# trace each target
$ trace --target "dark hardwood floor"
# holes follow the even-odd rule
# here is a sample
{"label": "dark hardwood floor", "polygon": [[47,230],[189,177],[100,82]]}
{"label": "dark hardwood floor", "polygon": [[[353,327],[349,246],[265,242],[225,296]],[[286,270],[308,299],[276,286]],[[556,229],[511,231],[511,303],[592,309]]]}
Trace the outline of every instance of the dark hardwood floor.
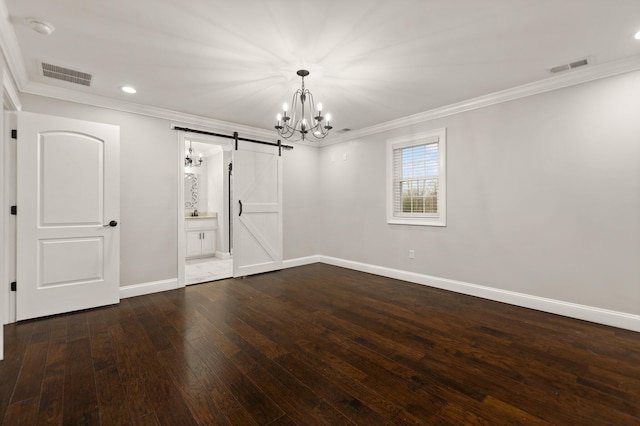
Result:
{"label": "dark hardwood floor", "polygon": [[317,264],[235,280],[227,280],[124,300],[118,305],[5,326],[5,360],[0,363],[0,417],[5,424],[178,425],[201,424],[224,425],[395,424],[502,424],[623,425],[640,424],[640,333],[593,324],[321,264]]}

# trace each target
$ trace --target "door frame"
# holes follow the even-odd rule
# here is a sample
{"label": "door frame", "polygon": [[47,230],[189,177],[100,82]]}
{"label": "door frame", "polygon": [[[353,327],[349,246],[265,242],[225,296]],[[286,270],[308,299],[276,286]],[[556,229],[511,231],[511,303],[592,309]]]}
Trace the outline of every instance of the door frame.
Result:
{"label": "door frame", "polygon": [[2,296],[0,306],[0,322],[4,324],[16,323],[16,293],[10,291],[9,283],[16,280],[16,257],[17,249],[16,228],[16,219],[8,213],[11,206],[16,204],[17,177],[15,173],[15,166],[17,159],[17,150],[14,141],[11,137],[11,129],[17,129],[16,110],[3,112],[3,131],[2,135],[3,145],[0,155],[3,159],[2,168],[3,186],[0,190],[3,194],[2,205],[0,215],[3,239],[0,248],[0,267],[2,283]]}
{"label": "door frame", "polygon": [[176,147],[177,149],[177,180],[178,184],[177,223],[177,245],[177,265],[178,269],[177,280],[177,288],[185,287],[185,266],[186,244],[184,208],[185,199],[184,176],[185,142],[189,140],[196,142],[214,145],[219,145],[225,151],[231,151],[233,160],[233,140],[229,140],[224,138],[213,136],[183,131],[178,131]]}
{"label": "door frame", "polygon": [[11,260],[15,260],[15,244],[11,245],[12,239],[7,237],[10,233],[15,232],[15,220],[11,227],[11,217],[8,213],[13,201],[11,195],[15,194],[16,182],[11,175],[11,162],[16,163],[12,155],[11,144],[11,133],[15,120],[15,114],[10,113],[22,109],[17,91],[12,81],[11,74],[0,65],[0,77],[2,81],[2,97],[0,107],[0,176],[2,180],[0,187],[0,235],[2,236],[0,244],[0,280],[1,284],[0,289],[0,360],[4,359],[4,330],[3,325],[15,322],[15,297],[10,293],[9,283],[13,281],[11,274]]}

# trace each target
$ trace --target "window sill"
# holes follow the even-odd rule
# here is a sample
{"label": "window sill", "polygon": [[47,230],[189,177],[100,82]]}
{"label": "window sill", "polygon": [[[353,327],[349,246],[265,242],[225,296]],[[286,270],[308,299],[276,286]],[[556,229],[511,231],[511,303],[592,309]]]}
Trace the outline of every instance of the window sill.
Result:
{"label": "window sill", "polygon": [[395,217],[387,219],[387,224],[398,225],[428,226],[446,227],[446,220],[439,218],[426,218]]}

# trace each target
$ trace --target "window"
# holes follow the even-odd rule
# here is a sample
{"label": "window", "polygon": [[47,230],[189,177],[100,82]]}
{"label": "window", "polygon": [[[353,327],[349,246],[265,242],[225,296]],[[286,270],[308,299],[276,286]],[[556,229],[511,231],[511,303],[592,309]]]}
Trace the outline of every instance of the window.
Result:
{"label": "window", "polygon": [[431,132],[387,140],[387,179],[388,183],[387,200],[387,223],[394,224],[424,225],[429,226],[446,226],[446,160],[446,129],[442,128]]}

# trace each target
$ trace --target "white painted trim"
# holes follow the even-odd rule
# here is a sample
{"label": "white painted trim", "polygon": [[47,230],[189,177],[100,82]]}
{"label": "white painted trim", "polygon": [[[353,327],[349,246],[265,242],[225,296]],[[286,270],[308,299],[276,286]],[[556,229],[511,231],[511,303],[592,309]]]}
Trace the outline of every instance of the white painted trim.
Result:
{"label": "white painted trim", "polygon": [[413,125],[489,106],[538,94],[584,83],[629,72],[640,70],[640,54],[611,62],[583,67],[563,73],[541,80],[485,95],[431,110],[338,135],[332,135],[320,143],[320,147],[331,145],[363,137]]}
{"label": "white painted trim", "polygon": [[311,256],[284,260],[282,264],[283,269],[307,265],[315,263],[319,263],[321,256],[315,255]]}
{"label": "white painted trim", "polygon": [[[15,152],[12,156],[12,149],[11,128],[16,128],[16,120],[15,113],[11,111],[4,111],[2,119],[3,121],[2,146],[2,165],[0,168],[2,171],[2,191],[4,194],[4,200],[1,207],[2,210],[0,226],[3,228],[2,249],[0,281],[5,284],[2,286],[3,292],[0,302],[2,303],[0,321],[0,325],[12,323],[16,321],[16,294],[9,290],[8,283],[15,281],[15,267],[11,268],[11,260],[15,261],[15,253],[16,247],[14,238],[9,238],[10,233],[15,232],[15,221],[7,212],[12,204],[17,201],[11,198],[10,194],[15,193],[16,177],[11,175],[12,168],[11,163],[16,161]],[[14,226],[11,225],[13,220]]]}
{"label": "white painted trim", "polygon": [[176,133],[176,146],[177,152],[176,156],[177,166],[177,192],[178,196],[177,211],[177,287],[185,287],[186,283],[185,278],[185,265],[186,247],[185,224],[184,214],[185,208],[184,209],[185,202],[184,201],[185,193],[184,175],[185,171],[184,166],[184,156],[185,136],[183,131]]}
{"label": "white painted trim", "polygon": [[0,1],[0,48],[4,57],[8,70],[6,70],[15,79],[19,90],[28,80],[26,69],[23,62],[22,56],[5,1]]}
{"label": "white painted trim", "polygon": [[[640,69],[640,54],[613,61],[586,66],[534,82],[442,107],[346,133],[330,135],[320,143],[296,142],[305,145],[319,147],[335,144],[394,129],[412,125],[503,102],[575,85]],[[164,109],[137,104],[73,90],[29,81],[17,40],[5,3],[0,0],[0,48],[7,64],[8,70],[16,83],[18,91],[48,97],[76,102],[111,109],[175,121],[186,124],[197,125],[217,130],[236,131],[257,137],[277,139],[277,134],[270,129],[262,129]]]}
{"label": "white painted trim", "polygon": [[[184,164],[184,156],[186,140],[211,144],[220,146],[223,150],[227,150],[231,151],[233,148],[231,140],[214,136],[182,131],[177,131],[177,152],[176,156],[177,162],[177,182],[178,186],[177,191],[178,195],[177,214],[177,257],[177,265],[178,269],[177,273],[178,287],[185,287],[186,283],[185,276],[186,252],[185,215],[184,201],[185,197],[184,189],[184,175],[185,171]],[[171,124],[172,129],[179,125]],[[218,257],[218,253],[225,255],[221,252],[216,252],[215,256]],[[227,252],[227,259],[232,257]]]}
{"label": "white painted trim", "polygon": [[[559,89],[640,69],[640,54],[615,61],[587,66],[541,80],[434,109],[339,135],[333,133],[320,143],[300,142],[295,143],[315,147],[322,147],[432,120],[521,98]],[[277,134],[269,129],[262,129],[190,114],[173,111],[100,96],[60,87],[35,82],[19,83],[17,88],[22,92],[59,99],[178,122],[171,126],[181,126],[185,124],[200,126],[201,130],[230,132],[237,131],[244,137],[277,139]],[[19,81],[26,81],[26,71],[22,70],[25,76],[17,76]],[[9,67],[12,74],[16,76],[15,68],[10,62]]]}
{"label": "white painted trim", "polygon": [[323,263],[410,282],[477,297],[573,318],[640,332],[640,315],[633,314],[594,307],[520,293],[479,285],[416,273],[320,255],[318,260]]}
{"label": "white painted trim", "polygon": [[129,285],[120,287],[120,297],[121,299],[155,293],[164,291],[173,290],[179,288],[177,278],[172,279],[162,280],[159,281],[144,283]]}
{"label": "white painted trim", "polygon": [[[7,151],[8,143],[5,129],[7,125],[4,112],[4,99],[3,103],[0,107],[0,176],[2,176],[2,184],[0,184],[0,283],[4,284],[0,286],[0,361],[4,359],[4,327],[3,327],[6,309],[5,302],[9,296],[6,290],[7,276],[8,262],[6,261],[8,257],[8,246],[7,241],[10,239],[7,237],[8,229],[6,218],[7,214],[7,194],[8,188],[6,176],[5,156]],[[3,69],[2,64],[0,64],[0,73],[7,76]],[[5,93],[2,98],[7,98]]]}
{"label": "white painted trim", "polygon": [[125,112],[162,119],[173,122],[172,126],[182,127],[186,124],[199,127],[199,130],[204,130],[212,132],[227,132],[232,133],[236,130],[242,137],[259,138],[269,138],[275,141],[277,133],[268,130],[185,113],[139,104],[133,102],[105,97],[70,89],[34,82],[30,82],[21,88],[21,92],[68,101]]}
{"label": "white painted trim", "polygon": [[18,94],[17,90],[10,75],[9,74],[7,69],[3,74],[3,103],[5,107],[9,110],[14,111],[22,111],[22,106]]}
{"label": "white painted trim", "polygon": [[231,253],[227,252],[216,251],[214,257],[221,260],[226,260],[231,259]]}

